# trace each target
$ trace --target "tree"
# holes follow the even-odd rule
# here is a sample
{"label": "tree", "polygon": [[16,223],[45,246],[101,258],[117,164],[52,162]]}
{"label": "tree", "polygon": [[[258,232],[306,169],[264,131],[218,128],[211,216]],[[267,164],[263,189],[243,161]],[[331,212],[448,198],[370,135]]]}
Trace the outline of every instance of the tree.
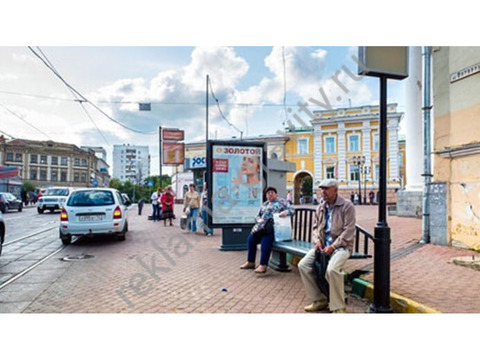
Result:
{"label": "tree", "polygon": [[36,189],[35,185],[31,184],[33,183],[28,182],[24,182],[22,186],[21,185],[21,190],[28,192],[35,191]]}

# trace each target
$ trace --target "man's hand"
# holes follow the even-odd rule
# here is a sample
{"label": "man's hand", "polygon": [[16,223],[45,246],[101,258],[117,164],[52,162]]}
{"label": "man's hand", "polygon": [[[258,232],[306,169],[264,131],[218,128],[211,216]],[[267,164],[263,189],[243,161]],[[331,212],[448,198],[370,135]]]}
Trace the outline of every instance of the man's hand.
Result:
{"label": "man's hand", "polygon": [[315,244],[314,248],[316,249],[314,250],[319,250],[323,251],[323,249],[320,241],[317,241]]}
{"label": "man's hand", "polygon": [[328,256],[330,256],[335,250],[336,249],[332,246],[328,246],[322,251]]}

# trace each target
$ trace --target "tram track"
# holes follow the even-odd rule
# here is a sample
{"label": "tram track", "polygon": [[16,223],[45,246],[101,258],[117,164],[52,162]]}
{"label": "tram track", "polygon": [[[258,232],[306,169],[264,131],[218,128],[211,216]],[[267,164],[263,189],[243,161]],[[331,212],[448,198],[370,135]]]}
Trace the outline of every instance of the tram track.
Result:
{"label": "tram track", "polygon": [[[0,283],[0,291],[6,287],[27,274],[66,248],[68,246],[62,244],[54,250],[50,252],[32,264],[11,276],[6,280]],[[32,239],[41,234],[46,233],[53,230],[58,229],[58,225],[54,225],[49,227],[14,239],[6,242],[2,245],[4,249],[10,245],[12,245],[24,241],[28,244],[29,243],[28,239]],[[49,242],[44,245],[51,245],[55,241],[59,241],[56,239]],[[0,266],[0,276],[2,269]],[[22,258],[16,259],[18,260]],[[15,260],[11,262],[15,262]]]}

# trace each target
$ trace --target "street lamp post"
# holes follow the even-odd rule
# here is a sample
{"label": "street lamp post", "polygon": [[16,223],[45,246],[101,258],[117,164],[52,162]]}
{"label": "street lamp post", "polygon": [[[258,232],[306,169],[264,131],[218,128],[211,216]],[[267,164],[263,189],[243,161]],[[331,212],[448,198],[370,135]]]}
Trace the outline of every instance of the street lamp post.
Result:
{"label": "street lamp post", "polygon": [[[361,183],[361,179],[362,167],[365,163],[365,156],[353,156],[353,160],[354,164],[358,166],[358,176],[359,190],[359,194],[358,198],[359,200],[359,204],[362,204],[362,198]],[[366,202],[364,197],[364,203]]]}

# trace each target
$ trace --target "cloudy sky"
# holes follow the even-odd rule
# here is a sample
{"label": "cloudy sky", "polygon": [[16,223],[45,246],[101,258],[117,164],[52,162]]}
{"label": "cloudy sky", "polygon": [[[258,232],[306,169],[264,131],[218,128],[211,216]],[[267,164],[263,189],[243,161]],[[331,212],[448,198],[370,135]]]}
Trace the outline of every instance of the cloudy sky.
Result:
{"label": "cloudy sky", "polygon": [[[113,144],[149,145],[152,157],[152,173],[158,172],[158,126],[185,129],[186,142],[203,141],[206,136],[206,80],[208,74],[210,80],[208,93],[209,139],[272,134],[282,130],[289,121],[299,126],[298,117],[308,123],[309,115],[298,106],[298,102],[307,103],[310,111],[341,107],[378,104],[378,79],[356,77],[357,65],[354,60],[358,52],[357,47],[227,46],[202,46],[198,47],[158,46],[141,47],[113,46],[14,47],[2,46],[0,50],[0,115],[2,119],[0,130],[5,136],[43,140],[49,139],[81,145],[104,146],[110,154]],[[403,82],[393,80],[389,85],[389,102],[396,102],[403,109]],[[139,111],[139,103],[151,103],[151,111]]]}

